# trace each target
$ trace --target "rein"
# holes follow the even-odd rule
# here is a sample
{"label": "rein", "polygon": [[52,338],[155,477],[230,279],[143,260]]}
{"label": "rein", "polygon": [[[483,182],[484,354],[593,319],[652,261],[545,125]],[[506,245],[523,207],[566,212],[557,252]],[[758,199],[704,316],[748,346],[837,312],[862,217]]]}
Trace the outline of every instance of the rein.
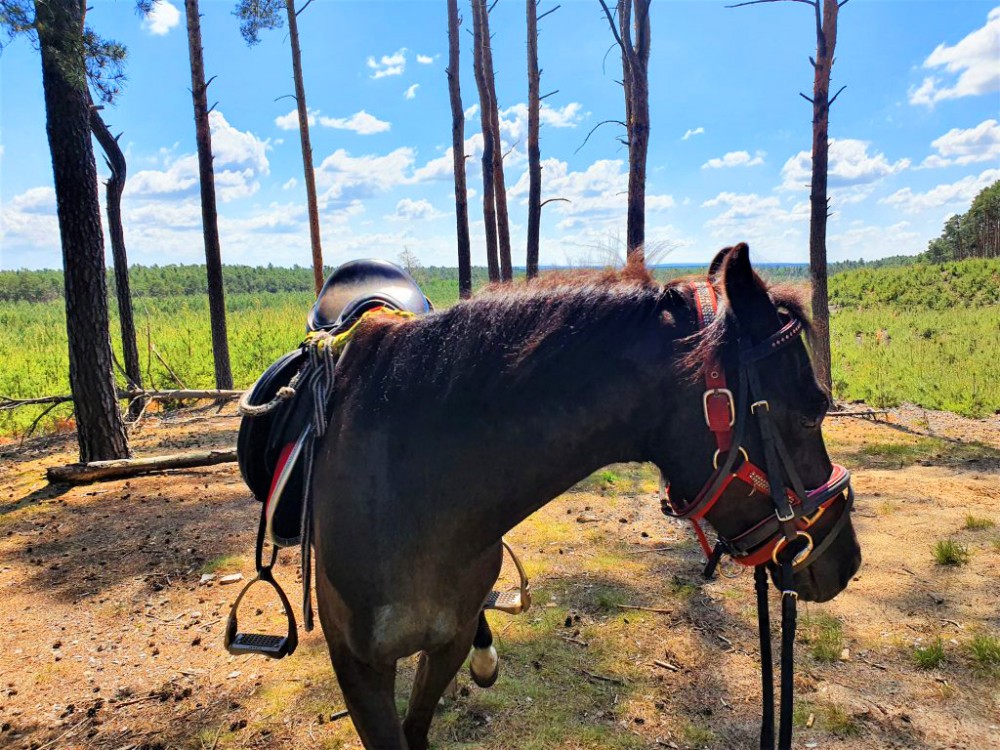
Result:
{"label": "rein", "polygon": [[[706,425],[715,438],[714,470],[697,496],[687,503],[670,498],[668,486],[663,496],[663,513],[690,521],[707,559],[704,576],[711,579],[723,554],[754,570],[762,669],[762,716],[760,736],[760,750],[773,750],[775,745],[773,672],[768,594],[767,566],[770,562],[778,569],[778,584],[782,595],[781,618],[781,681],[778,750],[791,750],[793,702],[793,655],[798,595],[794,583],[794,572],[804,570],[826,550],[847,522],[854,497],[848,470],[837,464],[822,487],[806,491],[785,445],[772,422],[770,408],[761,385],[757,363],[793,343],[805,328],[799,319],[790,315],[779,330],[757,345],[742,337],[739,342],[739,364],[736,396],[730,388],[718,357],[705,364],[705,391],[702,399]],[[771,499],[774,512],[731,539],[720,536],[714,547],[710,545],[701,522],[735,481],[750,487],[750,495],[758,492]],[[718,316],[718,298],[712,285],[706,281],[693,284],[699,331],[711,325]],[[756,419],[764,450],[766,472],[752,462],[744,446],[748,417]],[[840,499],[844,499],[839,517],[818,545],[809,530]]]}

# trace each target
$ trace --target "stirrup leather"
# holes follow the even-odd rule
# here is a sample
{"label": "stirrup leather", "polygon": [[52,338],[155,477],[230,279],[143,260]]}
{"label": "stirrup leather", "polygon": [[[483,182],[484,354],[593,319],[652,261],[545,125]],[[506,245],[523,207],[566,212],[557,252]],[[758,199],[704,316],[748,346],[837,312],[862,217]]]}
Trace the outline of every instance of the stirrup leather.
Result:
{"label": "stirrup leather", "polygon": [[492,591],[487,597],[483,605],[483,610],[496,610],[515,615],[527,612],[531,605],[530,584],[526,573],[519,559],[505,539],[501,539],[501,543],[516,567],[519,577],[519,589],[515,591]]}

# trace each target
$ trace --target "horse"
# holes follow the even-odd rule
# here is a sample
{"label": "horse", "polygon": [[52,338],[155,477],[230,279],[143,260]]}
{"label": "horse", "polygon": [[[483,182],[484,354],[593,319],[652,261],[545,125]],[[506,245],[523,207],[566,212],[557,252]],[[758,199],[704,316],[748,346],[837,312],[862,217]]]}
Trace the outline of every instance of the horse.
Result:
{"label": "horse", "polygon": [[[410,320],[364,319],[337,364],[329,427],[317,446],[311,476],[317,605],[332,664],[352,720],[365,747],[371,750],[425,750],[435,707],[476,643],[472,674],[486,685],[498,668],[482,606],[502,568],[502,535],[595,470],[615,462],[653,462],[669,480],[672,507],[695,507],[723,540],[738,540],[774,521],[774,534],[750,536],[773,552],[758,568],[805,601],[827,601],[843,590],[859,568],[862,556],[846,505],[826,513],[830,499],[808,519],[809,534],[792,528],[764,487],[750,494],[731,480],[736,463],[766,460],[770,476],[775,435],[779,440],[787,473],[801,492],[827,486],[834,471],[820,432],[830,399],[817,382],[802,337],[803,309],[793,290],[767,286],[753,270],[745,243],[719,252],[706,282],[655,283],[645,270],[630,265],[614,279],[537,280],[488,292],[447,309]],[[399,717],[394,696],[397,660],[419,652],[419,661],[405,717]],[[741,433],[720,467],[718,435],[709,430],[720,404]],[[746,390],[706,389],[703,378],[743,383],[746,353],[755,354],[753,415]],[[767,406],[768,430],[739,427],[764,411]],[[707,292],[719,309],[712,321],[704,320],[702,303]],[[795,569],[777,555],[782,544],[795,553]],[[705,484],[719,478],[711,503],[705,500]],[[782,570],[791,570],[793,592],[777,578]],[[773,478],[784,503],[787,483]]]}

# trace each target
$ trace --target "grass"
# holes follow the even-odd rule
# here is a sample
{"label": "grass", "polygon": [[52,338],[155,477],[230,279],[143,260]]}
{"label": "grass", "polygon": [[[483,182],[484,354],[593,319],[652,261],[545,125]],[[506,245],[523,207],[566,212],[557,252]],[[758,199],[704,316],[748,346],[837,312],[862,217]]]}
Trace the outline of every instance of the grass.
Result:
{"label": "grass", "polygon": [[969,654],[973,661],[975,671],[981,675],[992,676],[1000,675],[1000,637],[984,633],[979,633],[974,636],[968,647]]}
{"label": "grass", "polygon": [[936,564],[943,566],[958,566],[965,565],[969,561],[971,554],[966,546],[952,539],[947,539],[936,542],[933,549],[933,554]]}
{"label": "grass", "polygon": [[919,669],[928,670],[935,669],[944,661],[945,657],[943,642],[940,637],[927,645],[915,645],[912,656],[915,664]]}
{"label": "grass", "polygon": [[200,574],[217,573],[227,571],[238,571],[242,566],[243,556],[234,554],[220,556],[206,562],[202,565],[199,571]]}
{"label": "grass", "polygon": [[965,519],[964,529],[968,530],[977,531],[988,529],[994,527],[996,524],[993,519],[985,517],[978,517],[972,514],[968,514]]}
{"label": "grass", "polygon": [[808,614],[802,618],[800,631],[802,640],[809,645],[810,652],[814,659],[821,662],[831,663],[839,660],[845,646],[842,623],[835,617],[826,613],[821,612]]}

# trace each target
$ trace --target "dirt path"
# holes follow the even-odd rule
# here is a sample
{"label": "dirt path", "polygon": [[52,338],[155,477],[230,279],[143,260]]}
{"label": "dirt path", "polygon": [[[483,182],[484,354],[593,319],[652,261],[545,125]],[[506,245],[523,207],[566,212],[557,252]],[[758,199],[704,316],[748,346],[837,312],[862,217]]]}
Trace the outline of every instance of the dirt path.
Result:
{"label": "dirt path", "polygon": [[[349,719],[328,721],[342,706],[319,631],[305,636],[299,652],[283,662],[231,657],[221,647],[223,624],[235,587],[200,582],[204,572],[251,574],[256,508],[233,465],[68,489],[45,484],[44,467],[73,460],[73,440],[59,437],[0,448],[0,747],[120,750],[258,748],[359,748]],[[752,583],[747,574],[705,583],[699,578],[700,556],[687,529],[661,517],[655,497],[655,476],[645,467],[621,466],[599,473],[539,512],[509,535],[531,572],[536,606],[521,618],[493,616],[502,662],[501,679],[493,690],[480,690],[462,673],[460,695],[439,711],[432,737],[435,748],[754,748],[759,709]],[[901,411],[887,424],[835,419],[827,431],[832,454],[855,471],[858,506],[856,519],[866,562],[845,594],[827,605],[805,605],[798,648],[797,748],[1000,748],[1000,663],[991,675],[988,652],[976,659],[972,645],[977,636],[1000,636],[1000,531],[994,526],[966,529],[967,515],[1000,523],[1000,425]],[[223,418],[144,430],[134,441],[141,455],[233,444],[235,420]],[[931,548],[949,537],[969,551],[968,564],[949,568],[935,563]],[[944,659],[930,670],[917,667],[915,646],[932,646],[940,639]],[[287,553],[278,575],[294,592],[297,555]],[[405,662],[399,686],[402,698],[412,678],[412,661]],[[260,599],[261,617],[273,615],[274,603]],[[622,605],[650,606],[664,613],[626,609]]]}

